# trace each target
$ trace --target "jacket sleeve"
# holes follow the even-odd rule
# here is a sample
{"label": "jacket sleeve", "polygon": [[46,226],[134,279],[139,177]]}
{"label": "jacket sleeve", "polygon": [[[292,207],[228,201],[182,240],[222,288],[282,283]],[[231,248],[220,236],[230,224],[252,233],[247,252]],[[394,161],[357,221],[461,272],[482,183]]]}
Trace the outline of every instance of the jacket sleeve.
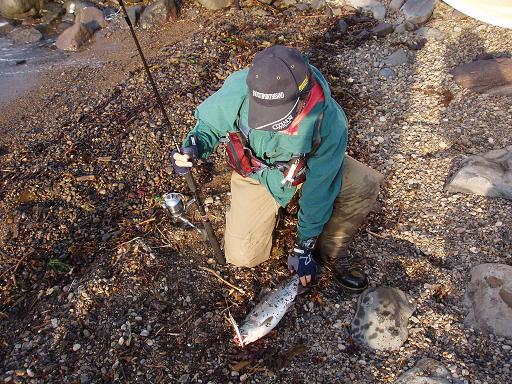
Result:
{"label": "jacket sleeve", "polygon": [[336,108],[332,118],[324,120],[321,129],[321,143],[316,152],[307,161],[306,180],[301,189],[301,196],[299,200],[299,206],[297,230],[297,236],[303,240],[319,236],[332,213],[334,202],[341,189],[343,165],[347,143],[347,120],[341,108]]}
{"label": "jacket sleeve", "polygon": [[211,154],[218,144],[221,138],[225,136],[227,132],[235,131],[240,108],[247,94],[247,86],[245,80],[247,76],[247,70],[242,70],[232,73],[226,80],[220,89],[201,103],[196,109],[194,114],[197,120],[196,126],[187,136],[183,143],[184,146],[189,145],[189,139],[191,135],[195,135],[198,142],[198,149],[200,157],[204,158]]}
{"label": "jacket sleeve", "polygon": [[194,128],[187,134],[187,136],[183,142],[183,146],[187,146],[190,145],[190,136],[195,135],[198,148],[198,153],[200,158],[206,158],[213,152],[220,141],[221,138],[227,134],[225,133],[229,130],[227,127],[223,127],[224,129],[215,128],[202,121],[198,119],[196,124]]}

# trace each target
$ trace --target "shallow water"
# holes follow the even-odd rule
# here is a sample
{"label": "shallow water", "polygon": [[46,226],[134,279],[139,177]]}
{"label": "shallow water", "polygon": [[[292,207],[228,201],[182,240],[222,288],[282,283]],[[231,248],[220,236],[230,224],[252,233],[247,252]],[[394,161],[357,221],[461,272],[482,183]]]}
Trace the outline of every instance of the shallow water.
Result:
{"label": "shallow water", "polygon": [[14,99],[24,92],[32,88],[36,82],[37,74],[48,69],[51,64],[64,58],[65,54],[51,47],[55,40],[46,40],[36,43],[17,45],[13,44],[11,40],[4,37],[0,37],[0,102],[6,102]]}

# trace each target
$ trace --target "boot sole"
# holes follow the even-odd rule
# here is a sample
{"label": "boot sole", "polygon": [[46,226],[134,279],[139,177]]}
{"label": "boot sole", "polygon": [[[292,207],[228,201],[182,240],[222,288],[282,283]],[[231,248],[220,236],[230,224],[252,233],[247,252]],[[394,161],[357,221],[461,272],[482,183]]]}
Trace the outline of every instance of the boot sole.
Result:
{"label": "boot sole", "polygon": [[343,289],[351,293],[358,294],[362,292],[366,289],[368,288],[368,284],[361,288],[356,288],[347,286],[342,283],[335,277],[334,276],[334,281]]}

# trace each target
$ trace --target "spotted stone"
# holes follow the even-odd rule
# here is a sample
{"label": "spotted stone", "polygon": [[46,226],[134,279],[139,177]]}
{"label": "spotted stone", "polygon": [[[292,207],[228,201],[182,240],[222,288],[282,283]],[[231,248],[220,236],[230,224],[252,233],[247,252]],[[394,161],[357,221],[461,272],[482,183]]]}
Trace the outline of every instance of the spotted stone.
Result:
{"label": "spotted stone", "polygon": [[415,310],[416,306],[412,299],[408,295],[396,288],[384,287],[368,289],[361,294],[358,301],[358,305],[356,313],[352,323],[352,335],[354,339],[374,349],[381,350],[395,350],[401,347],[408,336],[407,323],[409,318]]}

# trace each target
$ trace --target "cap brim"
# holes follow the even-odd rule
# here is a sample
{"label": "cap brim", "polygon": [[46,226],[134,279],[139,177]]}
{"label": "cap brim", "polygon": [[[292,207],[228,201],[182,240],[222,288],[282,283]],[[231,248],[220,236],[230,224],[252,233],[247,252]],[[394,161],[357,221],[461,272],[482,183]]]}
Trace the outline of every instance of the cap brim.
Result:
{"label": "cap brim", "polygon": [[288,128],[297,114],[297,108],[300,98],[285,104],[270,107],[257,103],[253,97],[249,96],[249,115],[248,122],[251,129],[271,131],[280,131]]}

